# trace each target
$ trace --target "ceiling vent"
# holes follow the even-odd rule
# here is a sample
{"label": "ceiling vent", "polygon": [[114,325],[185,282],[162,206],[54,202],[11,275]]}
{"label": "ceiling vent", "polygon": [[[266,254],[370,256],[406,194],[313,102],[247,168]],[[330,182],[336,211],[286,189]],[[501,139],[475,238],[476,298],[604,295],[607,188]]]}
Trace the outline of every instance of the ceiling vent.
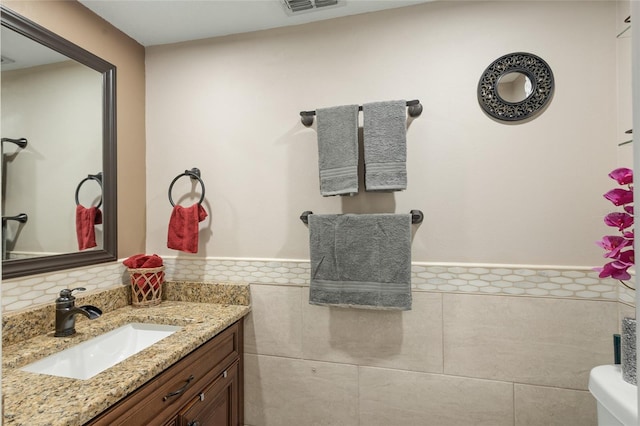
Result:
{"label": "ceiling vent", "polygon": [[344,0],[282,0],[285,10],[288,15],[292,15],[306,12],[310,12],[333,6],[339,6],[344,4]]}

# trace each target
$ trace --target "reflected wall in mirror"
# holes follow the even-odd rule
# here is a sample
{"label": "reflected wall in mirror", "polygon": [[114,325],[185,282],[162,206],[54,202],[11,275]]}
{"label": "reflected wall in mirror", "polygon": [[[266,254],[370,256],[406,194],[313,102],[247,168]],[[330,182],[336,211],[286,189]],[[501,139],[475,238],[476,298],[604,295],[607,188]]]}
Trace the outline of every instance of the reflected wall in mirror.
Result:
{"label": "reflected wall in mirror", "polygon": [[[89,174],[102,170],[102,74],[22,36],[3,26],[0,37],[2,42],[1,126],[3,136],[26,139],[28,143],[24,148],[12,143],[2,142],[3,177],[2,182],[2,213],[4,217],[24,213],[29,219],[24,223],[12,220],[3,220],[3,260],[39,257],[79,251],[76,239],[74,193],[79,182]],[[100,187],[88,189],[89,185],[84,185],[83,195],[92,196],[82,205],[90,206],[94,198],[101,199]],[[102,248],[102,225],[95,226],[97,248]]]}
{"label": "reflected wall in mirror", "polygon": [[[2,6],[2,99],[2,201],[3,279],[109,261],[117,259],[115,100],[115,67],[111,64]],[[6,139],[25,139],[27,146]],[[76,227],[80,224],[84,232],[79,237]],[[90,227],[85,223],[88,216],[93,223]],[[83,219],[77,221],[77,209]]]}
{"label": "reflected wall in mirror", "polygon": [[509,72],[500,77],[497,84],[497,95],[505,101],[514,103],[523,101],[531,95],[532,91],[532,83],[530,78],[525,74],[521,72]]}
{"label": "reflected wall in mirror", "polygon": [[554,81],[553,74],[548,64],[538,56],[529,53],[515,52],[503,56],[497,59],[486,68],[479,81],[477,91],[478,101],[484,112],[493,118],[503,121],[519,121],[529,119],[543,111],[547,106],[552,97],[554,89]]}

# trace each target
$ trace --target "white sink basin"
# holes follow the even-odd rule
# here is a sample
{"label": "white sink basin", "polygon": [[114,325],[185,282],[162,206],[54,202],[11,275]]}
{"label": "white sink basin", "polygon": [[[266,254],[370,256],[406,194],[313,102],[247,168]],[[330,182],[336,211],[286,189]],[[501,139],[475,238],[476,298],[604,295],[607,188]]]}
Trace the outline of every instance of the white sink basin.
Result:
{"label": "white sink basin", "polygon": [[31,372],[78,379],[88,379],[148,347],[181,329],[177,326],[139,323],[130,323],[55,354],[25,366],[21,370]]}

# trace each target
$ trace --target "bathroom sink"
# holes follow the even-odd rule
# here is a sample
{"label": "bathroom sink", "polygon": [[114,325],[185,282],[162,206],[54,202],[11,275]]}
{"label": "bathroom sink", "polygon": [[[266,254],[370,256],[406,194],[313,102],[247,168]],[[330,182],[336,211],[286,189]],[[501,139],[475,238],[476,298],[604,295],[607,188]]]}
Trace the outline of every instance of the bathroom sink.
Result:
{"label": "bathroom sink", "polygon": [[21,370],[31,372],[78,379],[88,379],[148,347],[181,329],[179,326],[164,325],[141,323],[130,323],[96,337],[65,350],[25,366]]}

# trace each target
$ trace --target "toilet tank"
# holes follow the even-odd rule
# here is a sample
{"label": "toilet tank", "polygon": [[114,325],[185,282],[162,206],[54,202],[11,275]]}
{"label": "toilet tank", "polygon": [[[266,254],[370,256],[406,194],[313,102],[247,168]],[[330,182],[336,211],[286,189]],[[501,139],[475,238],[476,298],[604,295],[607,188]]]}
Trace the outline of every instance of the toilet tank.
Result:
{"label": "toilet tank", "polygon": [[622,373],[619,365],[603,365],[593,368],[591,371],[589,381],[589,390],[596,399],[598,404],[597,408],[598,412],[598,425],[603,426],[634,426],[638,425],[638,412],[637,387],[622,380]]}

